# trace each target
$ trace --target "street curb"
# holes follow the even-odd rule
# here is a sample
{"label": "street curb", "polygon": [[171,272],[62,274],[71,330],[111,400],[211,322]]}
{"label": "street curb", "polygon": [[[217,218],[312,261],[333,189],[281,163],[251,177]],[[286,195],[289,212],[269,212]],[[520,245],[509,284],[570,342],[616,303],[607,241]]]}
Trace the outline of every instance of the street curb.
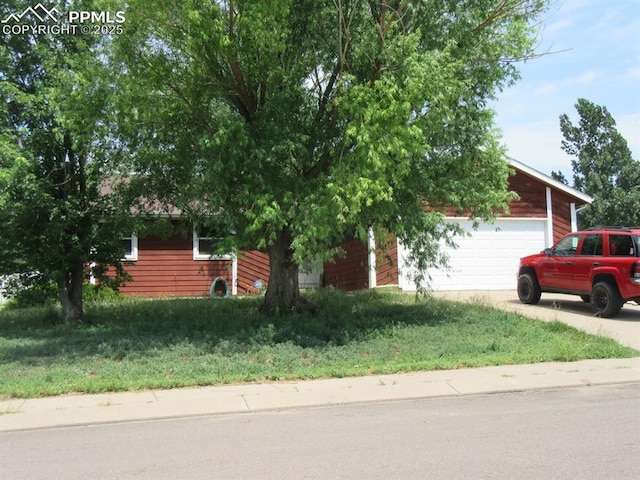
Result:
{"label": "street curb", "polygon": [[481,395],[613,384],[640,383],[640,357],[625,359],[587,360],[565,363],[555,362],[520,365],[495,366],[467,369],[435,371],[289,382],[231,385],[197,388],[51,397],[32,399],[17,399],[0,402],[0,432],[157,420],[187,417],[246,413],[417,399]]}

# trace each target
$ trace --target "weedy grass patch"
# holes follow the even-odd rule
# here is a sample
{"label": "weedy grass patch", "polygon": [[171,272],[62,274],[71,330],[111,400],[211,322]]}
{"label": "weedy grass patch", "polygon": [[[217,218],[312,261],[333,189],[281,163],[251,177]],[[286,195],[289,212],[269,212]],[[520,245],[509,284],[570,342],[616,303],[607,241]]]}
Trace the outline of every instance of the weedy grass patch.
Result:
{"label": "weedy grass patch", "polygon": [[0,310],[0,396],[4,398],[26,398],[77,392],[81,393],[168,388],[248,382],[354,376],[372,374],[553,361],[571,361],[590,358],[623,358],[639,355],[634,349],[620,345],[611,339],[588,334],[558,322],[547,323],[492,308],[481,303],[458,303],[435,298],[376,291],[357,292],[322,291],[309,294],[318,307],[318,313],[265,317],[258,313],[261,298],[128,300],[87,304],[87,323],[80,326],[51,323],[51,309],[41,308]]}

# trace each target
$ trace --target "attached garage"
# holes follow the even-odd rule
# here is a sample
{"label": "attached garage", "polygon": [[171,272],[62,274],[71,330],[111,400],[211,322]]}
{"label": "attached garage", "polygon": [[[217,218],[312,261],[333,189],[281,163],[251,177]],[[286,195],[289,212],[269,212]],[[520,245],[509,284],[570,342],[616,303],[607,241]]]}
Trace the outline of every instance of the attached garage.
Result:
{"label": "attached garage", "polygon": [[[472,222],[467,219],[450,219],[449,222],[457,223],[470,235],[458,237],[457,242],[458,248],[449,250],[449,270],[435,269],[428,272],[431,278],[430,287],[435,290],[498,290],[515,288],[516,274],[520,257],[545,249],[546,241],[546,219],[521,219],[510,218],[497,220],[494,224],[482,224],[474,231]],[[411,291],[417,289],[414,280],[415,270],[406,263],[407,250],[403,245],[398,244],[399,270],[398,284],[402,290]]]}
{"label": "attached garage", "polygon": [[[432,269],[423,276],[430,279],[429,287],[434,290],[515,290],[518,265],[521,257],[538,252],[551,245],[566,234],[577,229],[577,212],[580,207],[593,202],[591,197],[556,180],[512,158],[509,162],[514,174],[509,178],[509,189],[519,197],[509,204],[509,213],[501,215],[493,224],[480,224],[475,230],[471,219],[451,216],[447,221],[457,223],[470,235],[458,237],[456,241],[458,248],[448,249],[449,269]],[[405,291],[416,291],[415,270],[406,261],[408,250],[399,242],[380,242],[384,249],[378,249],[372,230],[367,243],[357,239],[350,239],[341,244],[344,254],[318,268],[311,269],[309,274],[302,273],[300,280],[301,286],[331,286],[346,290],[393,286]]]}
{"label": "attached garage", "polygon": [[[518,194],[518,198],[509,205],[509,213],[499,218],[493,224],[480,224],[476,230],[468,218],[449,218],[448,221],[458,223],[470,235],[458,237],[456,241],[458,248],[445,250],[449,258],[449,270],[433,269],[425,273],[424,278],[430,278],[429,287],[434,290],[494,290],[515,289],[517,268],[521,257],[538,252],[551,245],[566,234],[577,229],[577,212],[580,207],[591,202],[592,198],[534,169],[512,159],[510,163],[514,173],[509,179],[510,190]],[[376,248],[375,239],[371,239],[368,244],[361,247],[361,258],[368,252],[375,252],[364,265],[368,272],[368,288],[394,285],[405,291],[416,291],[415,268],[406,261],[408,254],[406,247],[399,242],[387,252],[379,252]],[[361,275],[360,268],[353,267],[348,270],[352,276]]]}

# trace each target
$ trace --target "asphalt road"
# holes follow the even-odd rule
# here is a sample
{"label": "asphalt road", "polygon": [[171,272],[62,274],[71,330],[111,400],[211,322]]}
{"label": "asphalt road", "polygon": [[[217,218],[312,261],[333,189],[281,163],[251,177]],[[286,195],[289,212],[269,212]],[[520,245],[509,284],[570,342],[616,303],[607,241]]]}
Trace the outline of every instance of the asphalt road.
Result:
{"label": "asphalt road", "polygon": [[566,479],[636,479],[640,470],[640,384],[631,384],[584,387],[549,391],[417,400],[399,402],[119,424],[0,433],[0,480],[59,479],[348,479]]}

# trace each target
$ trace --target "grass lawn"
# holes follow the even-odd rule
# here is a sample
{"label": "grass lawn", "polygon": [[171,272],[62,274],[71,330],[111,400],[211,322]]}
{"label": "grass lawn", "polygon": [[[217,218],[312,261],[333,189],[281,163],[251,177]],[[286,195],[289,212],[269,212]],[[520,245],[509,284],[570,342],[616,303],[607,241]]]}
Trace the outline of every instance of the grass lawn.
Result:
{"label": "grass lawn", "polygon": [[0,310],[0,399],[38,397],[76,392],[91,393],[275,380],[354,376],[372,374],[553,361],[571,361],[590,358],[617,358],[638,356],[640,352],[607,338],[590,335],[558,322],[547,323],[491,308],[481,304],[457,303],[433,298],[372,291],[349,294],[329,291],[311,294],[311,300],[319,305],[319,313],[268,318],[258,314],[259,298],[216,300],[208,299],[124,300],[106,304],[86,305],[87,325],[51,324],[51,309]]}

